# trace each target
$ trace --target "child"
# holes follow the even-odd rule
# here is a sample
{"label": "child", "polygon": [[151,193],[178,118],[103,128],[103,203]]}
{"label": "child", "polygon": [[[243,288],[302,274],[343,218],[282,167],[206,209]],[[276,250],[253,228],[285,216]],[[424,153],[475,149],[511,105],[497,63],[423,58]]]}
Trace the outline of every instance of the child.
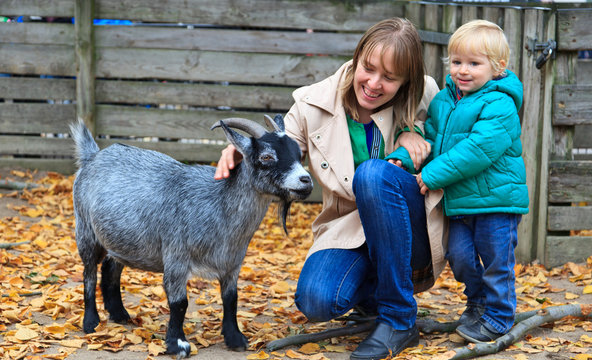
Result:
{"label": "child", "polygon": [[456,279],[466,284],[467,308],[461,317],[457,333],[470,342],[491,342],[509,331],[513,324],[516,306],[514,265],[515,261],[514,252],[517,242],[517,227],[522,215],[528,212],[528,192],[520,138],[521,128],[518,112],[521,106],[523,93],[522,85],[516,75],[506,68],[509,57],[509,47],[501,28],[495,24],[484,20],[474,20],[460,27],[451,37],[448,46],[450,72],[446,80],[446,88],[439,92],[430,105],[425,126],[426,140],[432,144],[432,151],[417,180],[423,194],[428,190],[444,189],[443,208],[449,219],[449,237],[447,257]]}

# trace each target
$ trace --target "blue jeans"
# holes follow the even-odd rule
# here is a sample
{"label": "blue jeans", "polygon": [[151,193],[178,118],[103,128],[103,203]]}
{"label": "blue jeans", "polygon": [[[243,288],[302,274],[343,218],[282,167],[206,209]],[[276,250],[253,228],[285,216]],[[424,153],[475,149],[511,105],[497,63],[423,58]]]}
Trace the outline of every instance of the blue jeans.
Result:
{"label": "blue jeans", "polygon": [[420,192],[415,177],[404,170],[383,160],[368,160],[357,168],[353,182],[353,187],[366,241],[364,245],[355,249],[329,249],[316,252],[306,260],[299,278],[295,301],[298,308],[312,321],[326,321],[342,315],[358,304],[369,307],[372,303],[378,313],[378,321],[383,322],[398,330],[410,329],[415,323],[417,308],[413,295],[412,270],[425,268],[432,262],[427,232],[424,199]]}
{"label": "blue jeans", "polygon": [[505,333],[513,326],[516,306],[515,279],[514,269],[515,261],[514,250],[517,244],[517,228],[522,215],[499,213],[456,216],[449,217],[449,235],[448,248],[446,256],[456,279],[466,285],[465,293],[468,305],[478,305],[486,308],[483,318],[492,332]]}

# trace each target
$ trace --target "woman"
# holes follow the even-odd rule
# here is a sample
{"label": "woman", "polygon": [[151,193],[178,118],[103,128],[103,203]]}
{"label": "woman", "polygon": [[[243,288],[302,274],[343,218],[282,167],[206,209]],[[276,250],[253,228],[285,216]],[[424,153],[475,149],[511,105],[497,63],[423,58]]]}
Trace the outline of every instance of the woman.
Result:
{"label": "woman", "polygon": [[[351,359],[380,359],[418,344],[419,337],[415,321],[417,309],[412,293],[427,290],[443,268],[444,217],[437,206],[442,193],[430,192],[423,197],[413,175],[402,168],[414,172],[430,152],[429,144],[420,136],[428,104],[439,90],[434,80],[424,74],[420,37],[414,27],[408,20],[393,18],[379,22],[368,30],[359,42],[352,60],[346,63],[333,75],[318,83],[297,89],[293,94],[295,103],[285,117],[286,133],[298,142],[304,154],[308,156],[310,171],[322,188],[323,209],[313,224],[314,243],[310,250],[299,278],[296,295],[296,306],[312,321],[326,321],[344,314],[355,306],[377,313],[377,326],[351,355]],[[229,172],[240,159],[240,154],[230,145],[223,152],[216,171],[216,178],[227,177]],[[386,156],[402,145],[409,153],[412,162],[403,164],[400,160]]]}

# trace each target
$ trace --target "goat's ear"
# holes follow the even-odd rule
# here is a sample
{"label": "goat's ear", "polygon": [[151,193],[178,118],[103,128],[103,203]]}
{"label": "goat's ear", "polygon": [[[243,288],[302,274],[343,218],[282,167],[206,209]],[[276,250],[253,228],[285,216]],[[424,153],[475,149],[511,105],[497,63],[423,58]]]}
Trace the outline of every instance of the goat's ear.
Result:
{"label": "goat's ear", "polygon": [[247,153],[250,152],[251,144],[250,138],[244,136],[228,127],[223,121],[220,121],[220,124],[227,138],[237,149],[243,156],[245,158],[247,158]]}
{"label": "goat's ear", "polygon": [[274,122],[276,123],[283,133],[284,130],[285,132],[285,126],[283,116],[280,114],[276,114],[274,118]]}

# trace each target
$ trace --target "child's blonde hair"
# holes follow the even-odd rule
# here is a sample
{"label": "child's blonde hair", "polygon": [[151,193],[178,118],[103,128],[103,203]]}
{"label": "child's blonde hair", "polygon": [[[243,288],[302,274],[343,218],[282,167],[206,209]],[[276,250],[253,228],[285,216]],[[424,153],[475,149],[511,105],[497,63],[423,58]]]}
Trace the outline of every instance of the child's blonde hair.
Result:
{"label": "child's blonde hair", "polygon": [[500,75],[504,73],[509,60],[510,51],[508,43],[502,29],[494,23],[484,20],[473,20],[463,25],[454,32],[449,41],[448,46],[448,54],[459,53],[477,53],[487,56],[495,74]]}
{"label": "child's blonde hair", "polygon": [[354,119],[358,119],[357,102],[353,85],[355,72],[360,60],[365,61],[376,48],[381,47],[381,56],[389,50],[393,55],[394,68],[398,75],[407,79],[398,91],[392,100],[382,106],[378,110],[388,107],[393,105],[395,124],[398,128],[409,127],[412,132],[416,114],[424,89],[424,67],[421,40],[417,31],[410,21],[400,18],[391,18],[379,22],[368,29],[359,42],[354,53],[352,66],[347,70],[344,81],[341,87],[342,97],[345,111],[351,115]]}

